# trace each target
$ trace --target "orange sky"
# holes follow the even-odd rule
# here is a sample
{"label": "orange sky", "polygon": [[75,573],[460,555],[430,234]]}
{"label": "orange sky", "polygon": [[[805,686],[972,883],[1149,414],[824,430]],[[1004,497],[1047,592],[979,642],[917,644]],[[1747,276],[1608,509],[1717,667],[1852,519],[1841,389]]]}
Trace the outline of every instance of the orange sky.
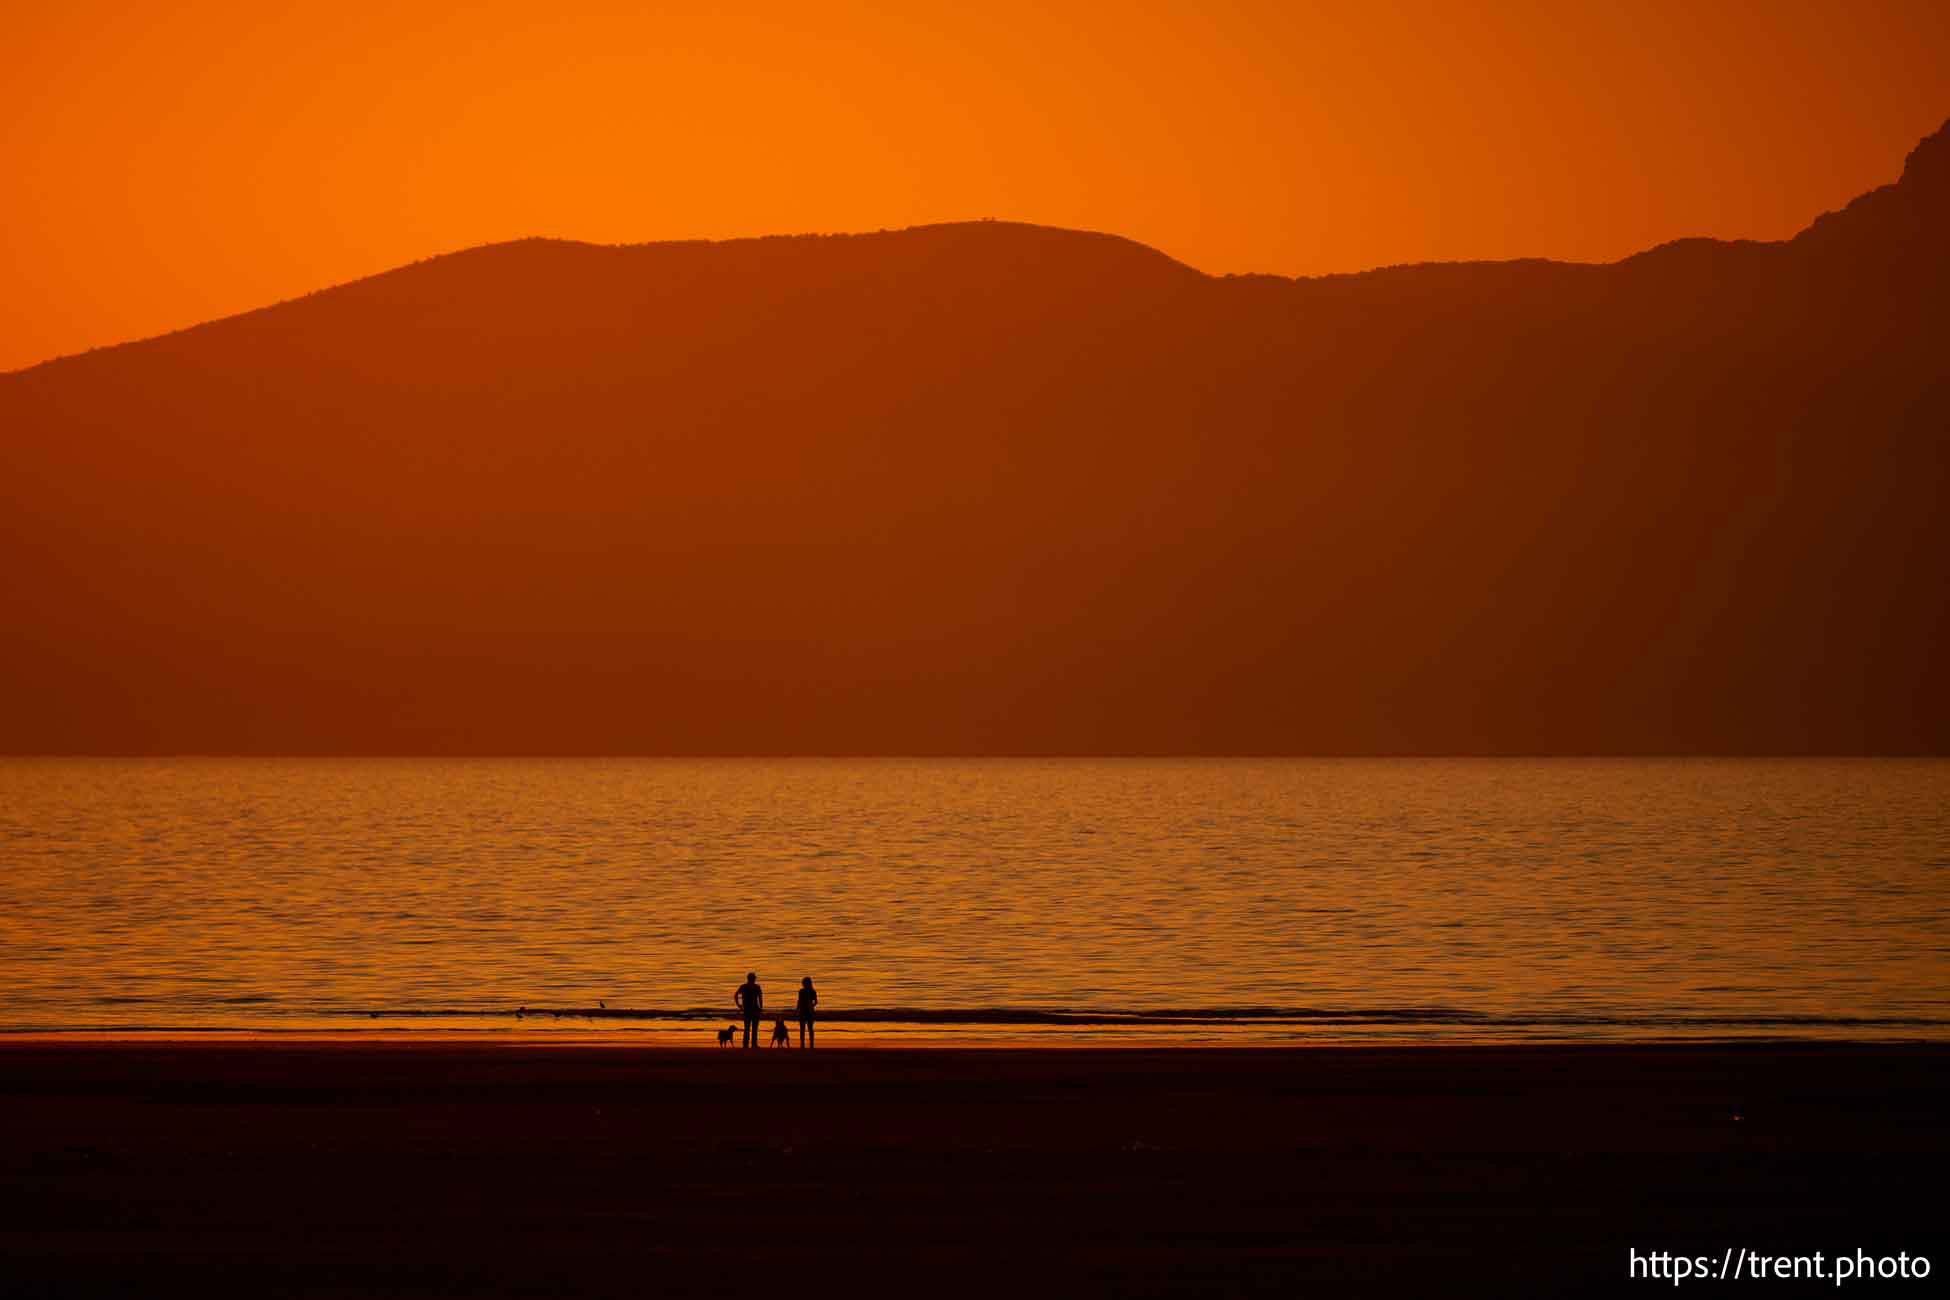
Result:
{"label": "orange sky", "polygon": [[1607,260],[1682,234],[1778,238],[1897,172],[1909,147],[1950,115],[1950,3],[1888,3],[1306,3],[882,5],[423,3],[399,5],[6,0],[0,27],[0,370],[233,312],[439,252],[535,233],[610,242],[874,228],[989,216],[1119,232],[1209,271],[1313,273],[1404,261],[1532,255]]}

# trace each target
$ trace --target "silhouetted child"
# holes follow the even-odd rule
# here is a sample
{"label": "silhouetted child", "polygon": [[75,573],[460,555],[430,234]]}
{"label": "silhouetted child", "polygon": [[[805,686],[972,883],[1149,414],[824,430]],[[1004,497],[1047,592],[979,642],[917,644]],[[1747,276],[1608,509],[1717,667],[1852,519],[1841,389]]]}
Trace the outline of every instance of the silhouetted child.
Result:
{"label": "silhouetted child", "polygon": [[780,1017],[776,1020],[771,1040],[771,1047],[790,1047],[790,1037],[784,1017]]}

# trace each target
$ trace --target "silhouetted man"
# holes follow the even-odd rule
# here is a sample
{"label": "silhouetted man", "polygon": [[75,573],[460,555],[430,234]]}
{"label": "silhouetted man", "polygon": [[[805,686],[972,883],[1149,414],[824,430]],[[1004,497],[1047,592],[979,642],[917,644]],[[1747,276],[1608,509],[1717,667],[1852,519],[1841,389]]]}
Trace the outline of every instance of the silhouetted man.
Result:
{"label": "silhouetted man", "polygon": [[748,972],[745,983],[734,994],[734,1004],[742,1011],[744,1024],[743,1047],[754,1048],[758,1045],[759,1027],[762,1014],[762,990],[757,981],[755,972]]}

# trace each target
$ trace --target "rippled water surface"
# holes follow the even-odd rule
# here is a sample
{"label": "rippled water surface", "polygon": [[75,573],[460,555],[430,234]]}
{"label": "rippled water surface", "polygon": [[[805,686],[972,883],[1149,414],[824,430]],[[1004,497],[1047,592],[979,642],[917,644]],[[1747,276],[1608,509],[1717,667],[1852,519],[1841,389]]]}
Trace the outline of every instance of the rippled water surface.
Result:
{"label": "rippled water surface", "polygon": [[1931,761],[1350,760],[1346,761],[1038,760],[0,760],[0,1028],[665,1028],[725,1017],[733,987],[755,967],[780,1006],[805,973],[816,977],[830,1032],[889,1038],[954,1024],[960,1033],[1074,1037],[1665,1037],[1681,1033],[1950,1038],[1950,763]]}

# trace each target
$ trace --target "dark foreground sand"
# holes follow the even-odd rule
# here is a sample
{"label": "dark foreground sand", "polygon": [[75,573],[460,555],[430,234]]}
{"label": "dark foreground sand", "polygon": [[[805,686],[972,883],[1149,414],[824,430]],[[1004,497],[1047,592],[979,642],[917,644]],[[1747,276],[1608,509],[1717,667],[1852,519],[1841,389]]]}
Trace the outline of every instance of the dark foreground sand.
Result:
{"label": "dark foreground sand", "polygon": [[[1627,1279],[1628,1251],[1935,1252],[1930,1282],[1859,1282],[1846,1292],[1926,1294],[1950,1276],[1939,1242],[1949,1139],[1950,1047],[1748,1046],[1215,1050],[862,1050],[813,1053],[456,1044],[210,1043],[196,1045],[0,1043],[0,1295],[326,1295],[1005,1294],[1581,1292],[1667,1292],[1671,1282]],[[1795,1290],[1794,1284],[1744,1282],[1738,1292]]]}

